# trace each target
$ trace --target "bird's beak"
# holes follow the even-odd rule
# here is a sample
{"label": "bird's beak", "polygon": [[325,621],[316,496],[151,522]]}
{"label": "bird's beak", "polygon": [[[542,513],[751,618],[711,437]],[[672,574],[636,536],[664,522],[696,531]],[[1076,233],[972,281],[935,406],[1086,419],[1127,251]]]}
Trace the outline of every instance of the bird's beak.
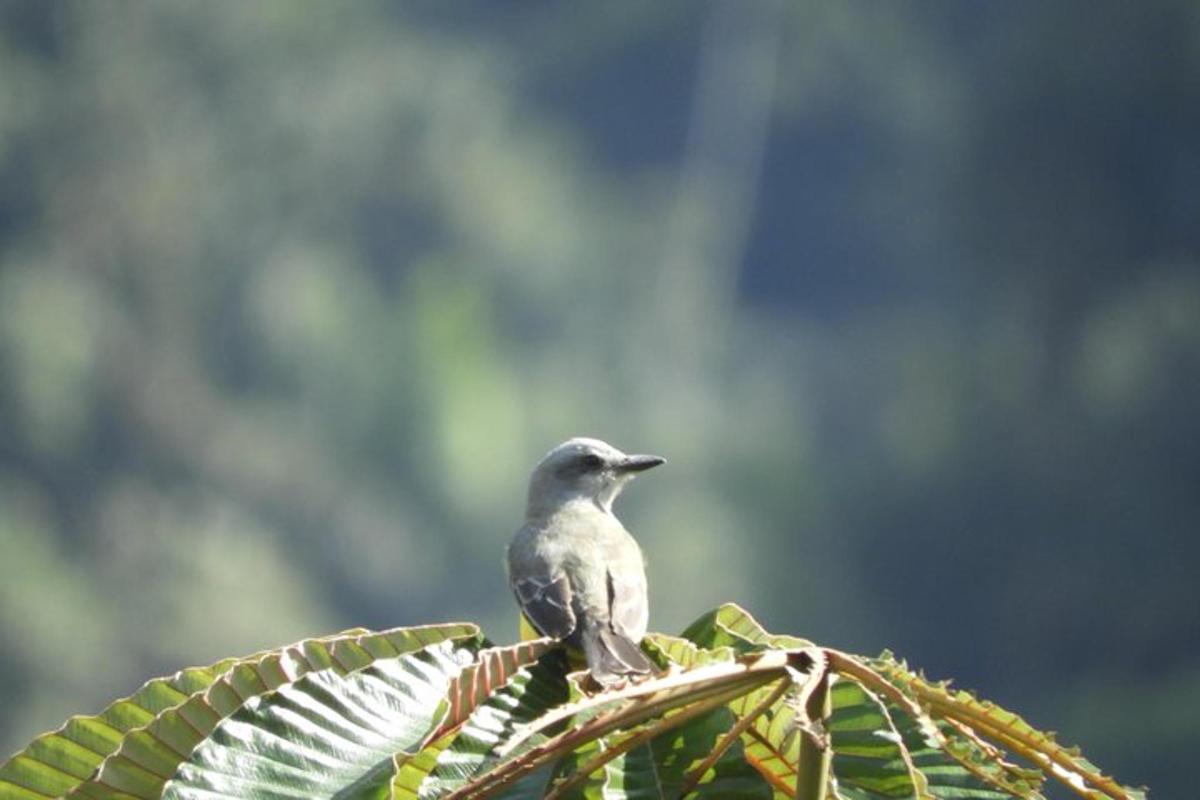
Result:
{"label": "bird's beak", "polygon": [[629,455],[615,465],[615,470],[620,473],[634,473],[647,470],[665,463],[666,459],[662,457],[654,455]]}

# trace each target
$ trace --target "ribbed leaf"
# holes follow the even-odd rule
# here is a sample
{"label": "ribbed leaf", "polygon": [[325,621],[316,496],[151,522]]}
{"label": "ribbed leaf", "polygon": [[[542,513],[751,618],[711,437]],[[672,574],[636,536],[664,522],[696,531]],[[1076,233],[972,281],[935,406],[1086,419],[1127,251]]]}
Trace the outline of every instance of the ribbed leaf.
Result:
{"label": "ribbed leaf", "polygon": [[[566,677],[567,666],[563,650],[557,649],[544,654],[536,663],[519,668],[501,688],[493,692],[486,702],[478,706],[463,724],[458,734],[438,756],[436,763],[418,787],[417,796],[423,800],[442,797],[460,788],[474,777],[487,771],[505,757],[513,743],[524,735],[526,726],[549,710],[560,706],[569,699],[570,693]],[[536,746],[546,739],[543,734],[522,741],[521,751]],[[519,786],[512,786],[514,793],[520,792]]]}
{"label": "ribbed leaf", "polygon": [[[746,693],[730,702],[728,708],[736,721],[754,713],[753,719],[742,733],[735,752],[755,771],[777,797],[793,797],[796,791],[800,743],[798,725],[794,709],[779,696],[764,709],[761,705],[770,699],[775,690],[769,686]],[[726,604],[692,623],[681,638],[654,635],[647,637],[651,654],[685,668],[733,658],[739,653],[759,652],[765,649],[800,649],[810,646],[806,640],[788,636],[779,636],[768,633],[744,610],[733,604]]]}
{"label": "ribbed leaf", "polygon": [[457,728],[429,742],[418,753],[411,755],[398,755],[393,757],[393,777],[391,785],[391,799],[396,800],[417,800],[422,785],[437,765],[438,758],[453,742],[458,735]]}
{"label": "ribbed leaf", "polygon": [[[330,668],[308,673],[265,694],[250,698],[220,723],[178,768],[161,795],[172,800],[198,800],[215,794],[242,798],[368,796],[386,793],[392,779],[394,754],[418,751],[447,712],[450,683],[472,661],[481,640],[474,636],[448,640],[411,650],[420,640],[387,641],[394,653],[378,647],[344,655]],[[369,663],[360,666],[364,655]]]}
{"label": "ribbed leaf", "polygon": [[479,652],[474,663],[465,669],[454,679],[450,694],[450,710],[442,725],[443,731],[457,727],[467,719],[479,705],[485,702],[521,668],[535,662],[556,645],[552,639],[537,639],[506,647],[490,647]]}
{"label": "ribbed leaf", "polygon": [[[479,653],[475,662],[463,670],[453,681],[449,692],[450,708],[434,735],[435,739],[413,755],[399,754],[394,757],[390,793],[391,798],[417,798],[421,785],[436,766],[438,757],[456,740],[463,723],[522,667],[533,663],[553,647],[554,641],[547,639],[538,639],[503,648],[488,648]],[[546,770],[542,782],[543,789],[550,770]],[[539,790],[530,796],[541,796]],[[529,781],[522,784],[529,789]]]}
{"label": "ribbed leaf", "polygon": [[788,650],[801,649],[814,646],[808,641],[794,636],[770,634],[748,612],[735,604],[727,603],[697,619],[683,632],[682,637],[704,648],[731,647],[740,652],[751,652],[765,649]]}
{"label": "ribbed leaf", "polygon": [[[935,719],[951,721],[972,736],[960,734],[951,738],[952,746],[948,752],[964,764],[970,763],[962,756],[965,749],[967,757],[976,758],[983,749],[978,743],[985,739],[993,741],[1027,759],[1081,796],[1119,800],[1146,800],[1145,790],[1123,786],[1085,759],[1077,748],[1063,746],[1056,741],[1053,734],[1036,729],[1019,716],[989,701],[979,699],[969,692],[949,689],[947,683],[932,683],[909,671],[903,664],[885,654],[870,663],[873,667],[928,709]],[[984,752],[984,758],[1000,769],[983,772],[999,784],[1012,787],[1012,793],[1018,795],[1024,784],[1032,783],[1029,773],[1012,768],[1001,760],[1001,753],[997,750],[990,754]]]}
{"label": "ribbed leaf", "polygon": [[[1017,796],[1025,800],[1044,800],[1038,790],[1041,774],[1035,771],[1013,769],[1015,773],[1010,773],[1000,766],[1000,759],[996,756],[989,757],[947,726],[942,727],[941,736],[944,746],[930,740],[920,725],[903,709],[889,705],[889,712],[910,754],[912,762],[926,779],[931,794],[942,800],[1005,800]],[[956,749],[963,753],[962,757],[951,756],[951,751]]]}
{"label": "ribbed leaf", "polygon": [[450,679],[463,665],[462,650],[447,642],[398,658],[386,659],[346,675],[331,669],[309,674],[260,698],[253,698],[215,729],[167,783],[161,796],[175,800],[189,800],[217,795],[246,798],[289,796],[331,797],[353,785],[359,794],[371,789],[360,780],[372,774],[380,775],[379,785],[390,784],[393,753],[418,748],[438,719]]}
{"label": "ribbed leaf", "polygon": [[98,715],[73,717],[57,730],[38,737],[24,750],[14,756],[0,768],[0,797],[14,800],[64,796],[92,775],[106,757],[115,752],[128,732],[151,721],[157,714],[184,701],[193,694],[204,690],[221,676],[236,660],[228,659],[210,666],[185,669],[170,676],[151,680],[131,696],[115,701]]}
{"label": "ribbed leaf", "polygon": [[[742,735],[743,757],[769,783],[776,793],[789,797],[795,796],[800,743],[793,707],[783,702],[776,702],[762,714],[757,717]],[[747,713],[768,698],[772,692],[770,686],[745,695],[730,705],[739,717]]]}
{"label": "ribbed leaf", "polygon": [[856,798],[905,798],[914,797],[926,800],[931,797],[924,776],[917,772],[902,740],[882,702],[863,687],[853,681],[839,680],[831,687],[833,711],[825,722],[833,751],[833,773],[841,796],[849,797],[845,789],[857,790],[852,796]]}
{"label": "ribbed leaf", "polygon": [[[454,730],[427,746],[415,756],[397,760],[397,768],[391,788],[390,800],[418,800],[422,785],[437,765],[437,760],[458,735],[458,730]],[[554,775],[554,764],[549,764],[509,786],[498,796],[510,800],[537,800],[543,797]]]}
{"label": "ribbed leaf", "polygon": [[[796,766],[799,752],[798,739],[786,736],[793,723],[792,711],[779,698],[763,710],[759,707],[774,694],[773,686],[753,690],[731,701],[727,707],[731,715],[730,727],[747,714],[760,710],[727,754],[722,755],[721,762],[728,765],[733,757],[755,773],[755,786],[752,791],[791,798],[796,790]],[[652,633],[644,640],[645,648],[661,665],[672,664],[686,669],[719,661],[731,661],[739,654],[796,644],[803,647],[805,641],[791,637],[776,637],[768,633],[748,614],[734,604],[726,604],[692,623],[681,638]]]}
{"label": "ribbed leaf", "polygon": [[739,651],[731,647],[703,647],[686,638],[656,633],[648,633],[641,643],[644,651],[657,663],[660,668],[667,669],[673,666],[684,668],[690,668],[718,662],[731,662],[739,655]]}
{"label": "ribbed leaf", "polygon": [[[260,698],[280,691],[313,673],[327,672],[332,676],[348,675],[379,660],[395,659],[428,646],[446,643],[444,648],[457,653],[444,678],[438,676],[442,693],[434,703],[443,701],[450,681],[471,659],[483,640],[474,625],[446,625],[400,629],[379,633],[354,632],[350,635],[303,641],[285,648],[235,662],[203,691],[188,696],[183,702],[159,712],[149,722],[125,735],[118,749],[103,760],[95,775],[75,788],[68,796],[74,798],[136,798],[152,800],[161,796],[168,781],[200,745],[207,745],[222,723],[253,702],[253,708],[265,707]],[[230,724],[221,735],[247,735],[244,718]]]}
{"label": "ribbed leaf", "polygon": [[[646,744],[635,748],[607,764],[603,773],[603,797],[607,800],[618,798],[644,798],[658,800],[681,797],[685,782],[692,782],[695,788],[688,796],[720,798],[746,798],[750,800],[765,800],[772,797],[772,790],[755,769],[745,761],[740,742],[735,741],[705,773],[691,781],[692,774],[737,720],[727,706],[721,706],[680,727],[655,737]],[[607,737],[608,746],[618,744],[625,736],[636,735],[636,730],[622,736]],[[683,713],[686,708],[673,713]]]}
{"label": "ribbed leaf", "polygon": [[[118,750],[126,734],[149,723],[158,715],[207,689],[239,661],[259,659],[266,655],[265,651],[243,659],[229,658],[208,666],[188,668],[169,676],[152,679],[130,696],[117,700],[97,715],[72,717],[58,730],[42,735],[0,767],[0,798],[22,799],[66,796],[94,774],[106,758]],[[368,632],[363,629],[351,629],[327,638],[332,639],[359,636]]]}

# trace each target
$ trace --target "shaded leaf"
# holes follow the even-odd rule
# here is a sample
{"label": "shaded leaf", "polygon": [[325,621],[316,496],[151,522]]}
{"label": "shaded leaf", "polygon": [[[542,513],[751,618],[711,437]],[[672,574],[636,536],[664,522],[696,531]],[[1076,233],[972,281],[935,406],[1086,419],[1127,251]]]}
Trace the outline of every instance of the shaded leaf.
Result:
{"label": "shaded leaf", "polygon": [[902,740],[882,702],[861,685],[842,679],[832,684],[832,711],[825,724],[833,751],[832,770],[841,796],[848,796],[846,789],[856,789],[855,798],[930,798],[926,781],[916,770]]}
{"label": "shaded leaf", "polygon": [[[685,780],[706,757],[720,738],[736,721],[728,707],[722,706],[712,710],[686,725],[658,736],[645,745],[636,748],[605,766],[604,798],[679,798]],[[743,757],[741,743],[735,742],[705,774],[689,796],[724,798],[749,798],[760,800],[772,797],[771,789],[761,776]]]}
{"label": "shaded leaf", "polygon": [[[796,729],[795,712],[791,706],[782,702],[776,702],[764,713],[756,718],[742,735],[743,757],[772,787],[775,791],[789,797],[795,795],[800,745],[799,738],[790,734]],[[769,686],[747,694],[730,704],[737,716],[745,714],[769,697],[772,691]]]}

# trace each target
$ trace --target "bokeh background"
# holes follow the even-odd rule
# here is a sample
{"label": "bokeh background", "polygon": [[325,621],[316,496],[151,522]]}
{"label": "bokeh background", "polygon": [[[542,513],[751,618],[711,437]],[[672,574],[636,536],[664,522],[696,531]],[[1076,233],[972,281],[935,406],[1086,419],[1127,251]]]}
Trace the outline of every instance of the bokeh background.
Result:
{"label": "bokeh background", "polygon": [[1054,728],[1127,783],[1149,783],[1161,798],[1190,794],[1200,695],[1200,6],[1194,2],[610,2],[60,2],[11,0],[0,5],[0,753],[165,671],[343,628],[475,619],[499,642],[517,635],[500,554],[521,516],[527,470],[557,440],[586,433],[672,463],[639,481],[618,508],[648,551],[654,629],[673,632],[723,600],[745,604],[770,627],[866,654],[887,648]]}

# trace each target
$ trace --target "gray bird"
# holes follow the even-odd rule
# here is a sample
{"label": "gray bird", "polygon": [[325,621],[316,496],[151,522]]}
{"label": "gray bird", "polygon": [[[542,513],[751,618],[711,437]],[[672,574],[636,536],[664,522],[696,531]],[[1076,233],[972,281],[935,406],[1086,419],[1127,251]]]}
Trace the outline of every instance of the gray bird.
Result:
{"label": "gray bird", "polygon": [[551,450],[537,465],[531,474],[525,524],[517,531],[507,551],[510,584],[524,616],[541,635],[552,637],[583,653],[593,679],[606,687],[651,671],[651,663],[638,647],[648,624],[647,587],[643,557],[638,544],[612,512],[612,504],[625,485],[640,472],[664,463],[666,459],[650,455],[627,455],[601,440],[580,437],[568,440]]}

